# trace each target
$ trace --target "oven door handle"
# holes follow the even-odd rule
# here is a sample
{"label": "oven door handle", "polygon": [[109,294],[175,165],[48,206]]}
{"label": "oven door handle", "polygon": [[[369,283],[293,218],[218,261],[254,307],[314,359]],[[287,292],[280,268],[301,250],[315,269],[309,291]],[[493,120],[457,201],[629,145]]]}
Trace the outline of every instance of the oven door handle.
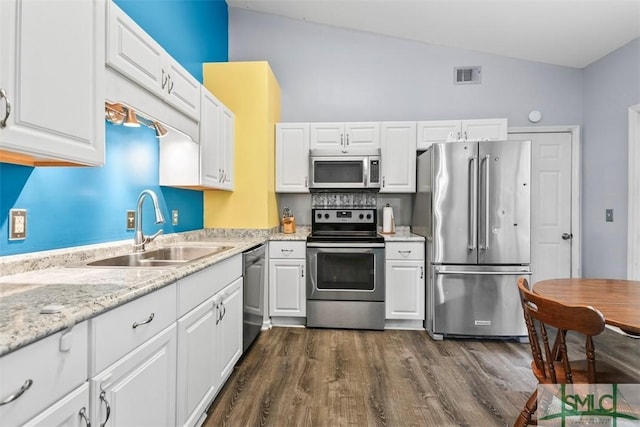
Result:
{"label": "oven door handle", "polygon": [[314,242],[309,242],[305,245],[309,248],[381,248],[385,247],[385,243],[356,243],[352,242],[346,243],[348,242],[342,243],[335,242],[330,243],[322,242],[324,243]]}

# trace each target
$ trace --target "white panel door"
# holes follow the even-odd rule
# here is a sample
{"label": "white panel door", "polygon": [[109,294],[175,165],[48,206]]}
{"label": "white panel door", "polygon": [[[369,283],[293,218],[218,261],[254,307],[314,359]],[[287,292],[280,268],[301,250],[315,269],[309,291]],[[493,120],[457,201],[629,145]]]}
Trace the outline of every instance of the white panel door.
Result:
{"label": "white panel door", "polygon": [[51,426],[62,427],[82,427],[88,425],[89,409],[89,383],[85,382],[84,384],[57,402],[42,413],[22,426],[25,427],[47,427]]}
{"label": "white panel door", "polygon": [[222,385],[231,373],[236,363],[242,354],[243,344],[243,278],[238,279],[221,291],[218,309],[222,310],[219,315],[220,319],[218,325],[217,331],[218,347],[217,345],[218,367],[217,371],[220,381]]}
{"label": "white panel door", "polygon": [[310,123],[310,149],[329,149],[338,150],[343,149],[345,140],[344,129],[344,123]]}
{"label": "white panel door", "polygon": [[309,167],[309,124],[305,123],[278,123],[276,126],[276,192],[309,193],[308,181]]}
{"label": "white panel door", "polygon": [[509,139],[532,140],[531,237],[531,253],[532,283],[542,280],[554,278],[571,278],[572,235],[571,212],[572,189],[571,164],[571,133],[546,133],[512,134]]}
{"label": "white panel door", "polygon": [[345,135],[344,148],[347,152],[354,149],[359,150],[374,150],[380,148],[380,125],[376,122],[354,122],[352,123],[345,123],[344,128]]}
{"label": "white panel door", "polygon": [[222,103],[204,87],[201,94],[200,147],[201,185],[213,188],[217,188],[220,184],[222,180],[222,172],[219,146],[222,145],[221,138],[220,122],[221,116]]}
{"label": "white panel door", "polygon": [[164,57],[166,61],[165,65],[168,75],[165,87],[167,95],[166,100],[194,120],[200,120],[200,94],[201,86],[198,80],[194,77],[176,61],[168,55]]}
{"label": "white panel door", "polygon": [[383,122],[381,125],[381,147],[382,181],[381,193],[401,193],[406,192],[411,193],[415,192],[416,186],[416,122]]}
{"label": "white panel door", "polygon": [[425,286],[424,261],[407,261],[391,260],[386,262],[385,281],[386,288],[385,313],[385,319],[407,319],[424,320],[425,298]]}
{"label": "white panel door", "polygon": [[427,150],[434,142],[444,142],[448,140],[450,134],[453,134],[454,139],[460,139],[461,135],[461,124],[460,120],[445,120],[441,121],[422,121],[418,122],[418,129],[417,150]]}
{"label": "white panel door", "polygon": [[479,141],[488,140],[507,140],[507,126],[508,122],[506,118],[504,119],[489,119],[467,120],[463,120],[461,126],[462,138],[468,140],[475,140]]}
{"label": "white panel door", "polygon": [[233,191],[234,185],[234,143],[235,133],[234,126],[235,122],[234,115],[223,103],[222,107],[220,120],[221,126],[220,144],[218,153],[222,161],[222,174],[221,189]]}
{"label": "white panel door", "polygon": [[304,269],[305,267],[305,260],[297,260],[271,259],[269,272],[270,290],[269,302],[270,306],[270,316],[306,317],[306,299]]}

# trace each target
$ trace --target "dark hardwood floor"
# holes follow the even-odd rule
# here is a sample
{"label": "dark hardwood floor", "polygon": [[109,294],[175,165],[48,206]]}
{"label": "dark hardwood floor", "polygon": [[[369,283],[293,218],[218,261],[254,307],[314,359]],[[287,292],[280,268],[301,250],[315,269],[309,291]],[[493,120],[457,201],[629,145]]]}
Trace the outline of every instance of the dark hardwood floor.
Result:
{"label": "dark hardwood floor", "polygon": [[[367,331],[290,328],[274,328],[262,333],[240,362],[212,405],[204,426],[493,426],[512,425],[536,384],[529,365],[531,360],[529,346],[512,341],[456,340],[433,341],[425,331]],[[596,339],[597,356],[623,365],[640,373],[640,341],[607,330]]]}

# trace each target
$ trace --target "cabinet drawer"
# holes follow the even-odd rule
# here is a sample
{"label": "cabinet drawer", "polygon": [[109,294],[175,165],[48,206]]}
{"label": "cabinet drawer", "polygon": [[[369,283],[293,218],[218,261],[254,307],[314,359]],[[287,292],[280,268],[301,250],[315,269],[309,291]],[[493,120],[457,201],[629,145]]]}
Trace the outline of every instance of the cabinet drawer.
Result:
{"label": "cabinet drawer", "polygon": [[87,321],[74,326],[71,331],[62,331],[6,355],[0,358],[0,372],[2,379],[0,383],[0,400],[4,400],[21,389],[29,379],[32,383],[21,395],[11,402],[0,406],[0,425],[21,425],[85,382],[87,377],[88,343]]}
{"label": "cabinet drawer", "polygon": [[387,242],[385,246],[385,251],[386,259],[409,260],[424,260],[424,242]]}
{"label": "cabinet drawer", "polygon": [[89,331],[90,343],[89,376],[93,376],[154,336],[172,323],[176,321],[176,284],[172,284],[119,307],[90,320]]}
{"label": "cabinet drawer", "polygon": [[306,241],[269,241],[269,259],[276,258],[304,259],[306,255]]}
{"label": "cabinet drawer", "polygon": [[242,255],[237,255],[187,277],[178,281],[178,317],[182,316],[221,290],[227,285],[242,275]]}

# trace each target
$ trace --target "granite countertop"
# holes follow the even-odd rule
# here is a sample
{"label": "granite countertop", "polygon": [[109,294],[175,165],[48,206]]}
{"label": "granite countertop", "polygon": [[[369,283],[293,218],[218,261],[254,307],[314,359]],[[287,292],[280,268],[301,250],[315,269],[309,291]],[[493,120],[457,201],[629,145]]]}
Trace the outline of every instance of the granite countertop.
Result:
{"label": "granite countertop", "polygon": [[[72,256],[68,250],[56,251],[49,258],[55,258],[58,252],[64,252],[62,259],[68,260],[57,265],[0,277],[0,356],[15,350],[82,321],[91,318],[125,303],[175,282],[180,279],[267,241],[267,236],[248,236],[225,237],[187,234],[186,240],[166,239],[164,243],[155,246],[175,244],[232,246],[229,250],[187,263],[183,266],[160,268],[126,268],[76,267],[89,259],[113,256],[116,251],[111,244],[102,245],[98,251],[78,252]],[[51,304],[59,304],[64,307],[58,314],[41,314],[42,307]],[[25,254],[23,263],[42,263],[41,258],[47,258],[46,254]],[[19,261],[21,257],[12,255],[11,261]],[[130,241],[126,250],[118,254],[130,252]],[[13,264],[4,261],[3,266]]]}
{"label": "granite countertop", "polygon": [[424,237],[410,232],[410,227],[406,226],[397,226],[395,232],[396,233],[383,233],[379,231],[379,234],[383,236],[385,240],[385,242],[390,241],[425,241]]}

